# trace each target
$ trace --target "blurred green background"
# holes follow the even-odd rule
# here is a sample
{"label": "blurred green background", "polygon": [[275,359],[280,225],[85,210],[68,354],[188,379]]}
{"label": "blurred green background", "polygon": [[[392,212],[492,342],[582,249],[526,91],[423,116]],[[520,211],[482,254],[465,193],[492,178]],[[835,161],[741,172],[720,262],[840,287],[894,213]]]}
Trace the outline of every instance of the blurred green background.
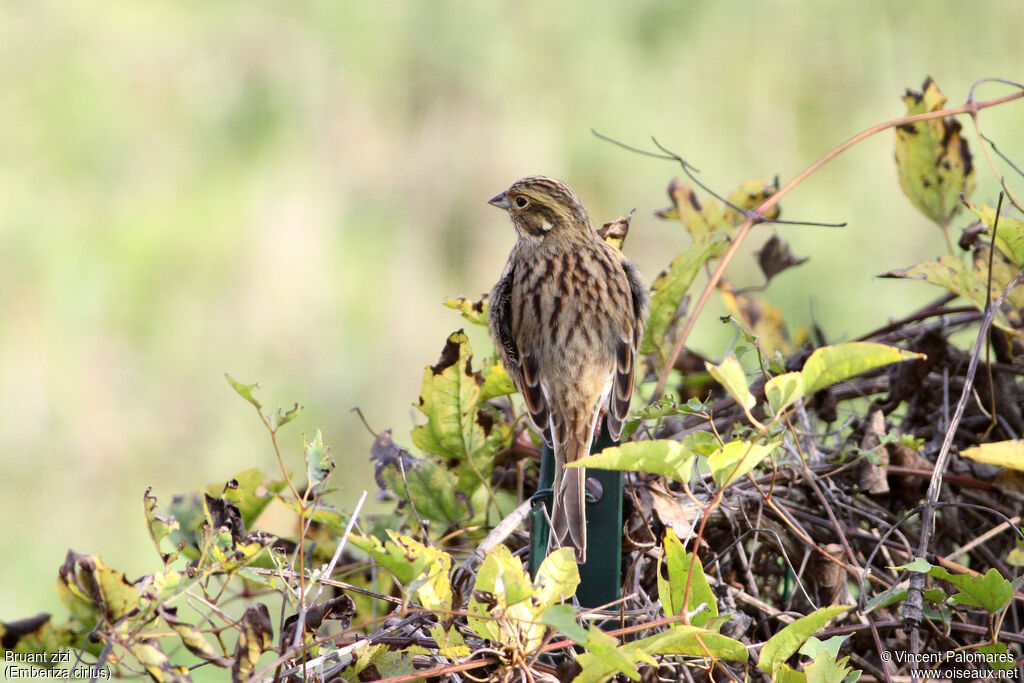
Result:
{"label": "blurred green background", "polygon": [[[362,490],[374,488],[367,456],[371,438],[350,409],[359,405],[375,430],[391,426],[406,445],[423,366],[435,362],[446,335],[464,322],[440,303],[446,295],[479,295],[495,282],[514,237],[507,218],[485,202],[520,176],[544,172],[574,185],[598,224],[638,208],[626,250],[651,279],[689,242],[678,224],[656,220],[674,165],[624,152],[591,136],[590,128],[644,147],[652,134],[701,169],[704,181],[725,192],[752,175],[788,179],[854,132],[904,112],[901,95],[931,74],[954,104],[964,101],[972,81],[986,76],[1024,79],[1024,57],[1019,48],[1024,5],[1016,0],[979,3],[923,2],[550,2],[62,2],[17,0],[0,4],[0,442],[3,447],[0,620],[49,609],[64,618],[52,585],[67,548],[95,554],[133,578],[158,567],[142,519],[141,493],[150,484],[161,501],[254,465],[276,472],[274,455],[252,409],[230,390],[222,373],[263,384],[259,394],[268,405],[302,403],[306,411],[281,434],[292,463],[299,469],[302,437],[321,427],[339,463],[337,504],[349,507]],[[934,256],[944,249],[941,237],[899,192],[892,158],[892,133],[883,134],[844,154],[783,202],[784,217],[849,222],[847,229],[786,227],[779,230],[810,263],[781,276],[768,292],[794,324],[817,319],[833,340],[860,334],[938,293],[920,284],[872,279],[878,273]],[[1020,163],[1024,158],[1024,117],[1018,103],[982,114],[986,132]],[[715,321],[724,307],[714,299],[690,345],[714,357],[733,334]],[[735,263],[731,275],[739,285],[760,282],[749,253]],[[978,163],[978,201],[992,200],[998,187],[987,167]],[[480,354],[491,352],[482,329],[471,337]],[[981,99],[1009,91],[988,85]]]}

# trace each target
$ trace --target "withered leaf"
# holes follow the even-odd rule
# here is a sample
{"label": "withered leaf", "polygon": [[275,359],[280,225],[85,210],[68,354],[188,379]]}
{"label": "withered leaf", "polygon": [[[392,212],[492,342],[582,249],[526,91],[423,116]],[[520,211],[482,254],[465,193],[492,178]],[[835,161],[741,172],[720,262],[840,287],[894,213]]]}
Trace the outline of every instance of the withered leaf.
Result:
{"label": "withered leaf", "polygon": [[628,234],[631,220],[636,211],[635,207],[625,217],[620,217],[613,221],[605,223],[602,227],[597,230],[598,235],[605,241],[620,250]]}
{"label": "withered leaf", "polygon": [[251,678],[255,672],[255,666],[261,654],[273,646],[273,629],[268,608],[263,604],[257,604],[247,608],[239,623],[240,629],[232,669],[232,681],[245,681]]}
{"label": "withered leaf", "polygon": [[758,263],[766,279],[766,284],[776,275],[790,268],[800,265],[809,259],[805,257],[796,257],[791,251],[787,241],[776,235],[772,235],[757,253]]}

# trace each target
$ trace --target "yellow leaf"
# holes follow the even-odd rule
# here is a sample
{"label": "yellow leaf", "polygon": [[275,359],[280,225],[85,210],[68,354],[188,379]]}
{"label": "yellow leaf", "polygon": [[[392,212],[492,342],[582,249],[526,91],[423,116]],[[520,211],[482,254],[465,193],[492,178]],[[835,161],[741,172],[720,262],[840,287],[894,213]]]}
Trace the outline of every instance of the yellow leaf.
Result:
{"label": "yellow leaf", "polygon": [[621,251],[624,241],[628,235],[630,224],[632,217],[636,211],[635,207],[628,215],[607,223],[597,230],[598,235],[606,242],[617,250]]}
{"label": "yellow leaf", "polygon": [[983,463],[1007,468],[1024,472],[1024,441],[1018,440],[1008,440],[999,442],[992,442],[965,449],[960,454],[964,457]]}
{"label": "yellow leaf", "polygon": [[758,444],[747,441],[737,440],[724,445],[708,457],[708,465],[712,472],[712,476],[717,485],[724,488],[753,469],[759,463],[776,449],[779,443]]}
{"label": "yellow leaf", "polygon": [[686,295],[697,273],[704,264],[719,255],[725,245],[720,235],[708,234],[698,240],[685,252],[675,257],[667,270],[664,271],[653,281],[649,316],[641,346],[641,354],[658,353],[659,361],[663,364],[668,354],[667,338]]}
{"label": "yellow leaf", "polygon": [[448,308],[459,311],[463,318],[475,324],[487,326],[488,322],[488,295],[484,294],[478,301],[472,301],[465,297],[446,297],[443,304]]}
{"label": "yellow leaf", "polygon": [[845,342],[816,349],[807,360],[801,371],[806,394],[811,394],[853,376],[877,367],[903,361],[925,358],[924,354],[905,351],[892,346],[871,342]]}
{"label": "yellow leaf", "polygon": [[773,377],[765,383],[765,391],[769,404],[777,414],[794,403],[805,395],[803,376],[802,372],[790,372]]}
{"label": "yellow leaf", "polygon": [[[1024,221],[1011,218],[1000,214],[996,237],[996,245],[1018,269],[1024,266]],[[977,215],[985,227],[991,229],[995,224],[996,213],[995,208],[985,205],[979,208],[971,203],[967,203],[968,208]]]}
{"label": "yellow leaf", "polygon": [[730,354],[722,363],[716,366],[708,362],[704,363],[710,375],[725,388],[728,393],[733,397],[742,408],[748,410],[755,405],[756,401],[750,391],[744,370],[734,355]]}

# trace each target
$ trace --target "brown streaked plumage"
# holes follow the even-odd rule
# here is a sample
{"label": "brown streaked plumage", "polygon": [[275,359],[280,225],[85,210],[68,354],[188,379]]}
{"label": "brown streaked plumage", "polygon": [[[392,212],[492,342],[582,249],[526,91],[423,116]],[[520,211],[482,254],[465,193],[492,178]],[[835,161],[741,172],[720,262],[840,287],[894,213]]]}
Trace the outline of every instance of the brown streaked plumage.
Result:
{"label": "brown streaked plumage", "polygon": [[556,454],[551,547],[574,547],[578,563],[586,560],[586,527],[584,507],[584,469],[564,469],[564,464],[587,456],[603,409],[607,411],[609,432],[617,440],[628,412],[634,383],[635,360],[647,311],[647,291],[636,269],[620,252],[600,239],[576,193],[561,181],[535,175],[516,181],[509,189],[490,200],[491,204],[508,211],[518,236],[501,278],[490,294],[489,328],[504,365],[523,397],[532,422]]}

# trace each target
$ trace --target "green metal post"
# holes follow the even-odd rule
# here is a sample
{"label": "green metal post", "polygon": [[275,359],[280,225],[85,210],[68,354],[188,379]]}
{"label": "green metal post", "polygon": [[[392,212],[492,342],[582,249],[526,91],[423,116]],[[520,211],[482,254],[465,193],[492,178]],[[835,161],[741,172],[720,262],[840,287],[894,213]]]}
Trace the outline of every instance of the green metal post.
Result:
{"label": "green metal post", "polygon": [[[613,602],[621,596],[621,565],[623,497],[623,473],[619,471],[590,469],[586,477],[597,480],[601,488],[600,498],[592,502],[588,501],[586,511],[588,548],[586,562],[579,567],[581,581],[576,594],[581,607],[590,608]],[[547,554],[549,531],[545,507],[549,516],[552,502],[550,496],[536,502],[531,512],[530,571],[534,575]],[[545,446],[542,453],[539,488],[550,490],[553,485],[554,471],[554,454],[550,447]],[[602,419],[602,429],[591,450],[594,454],[614,444]]]}

